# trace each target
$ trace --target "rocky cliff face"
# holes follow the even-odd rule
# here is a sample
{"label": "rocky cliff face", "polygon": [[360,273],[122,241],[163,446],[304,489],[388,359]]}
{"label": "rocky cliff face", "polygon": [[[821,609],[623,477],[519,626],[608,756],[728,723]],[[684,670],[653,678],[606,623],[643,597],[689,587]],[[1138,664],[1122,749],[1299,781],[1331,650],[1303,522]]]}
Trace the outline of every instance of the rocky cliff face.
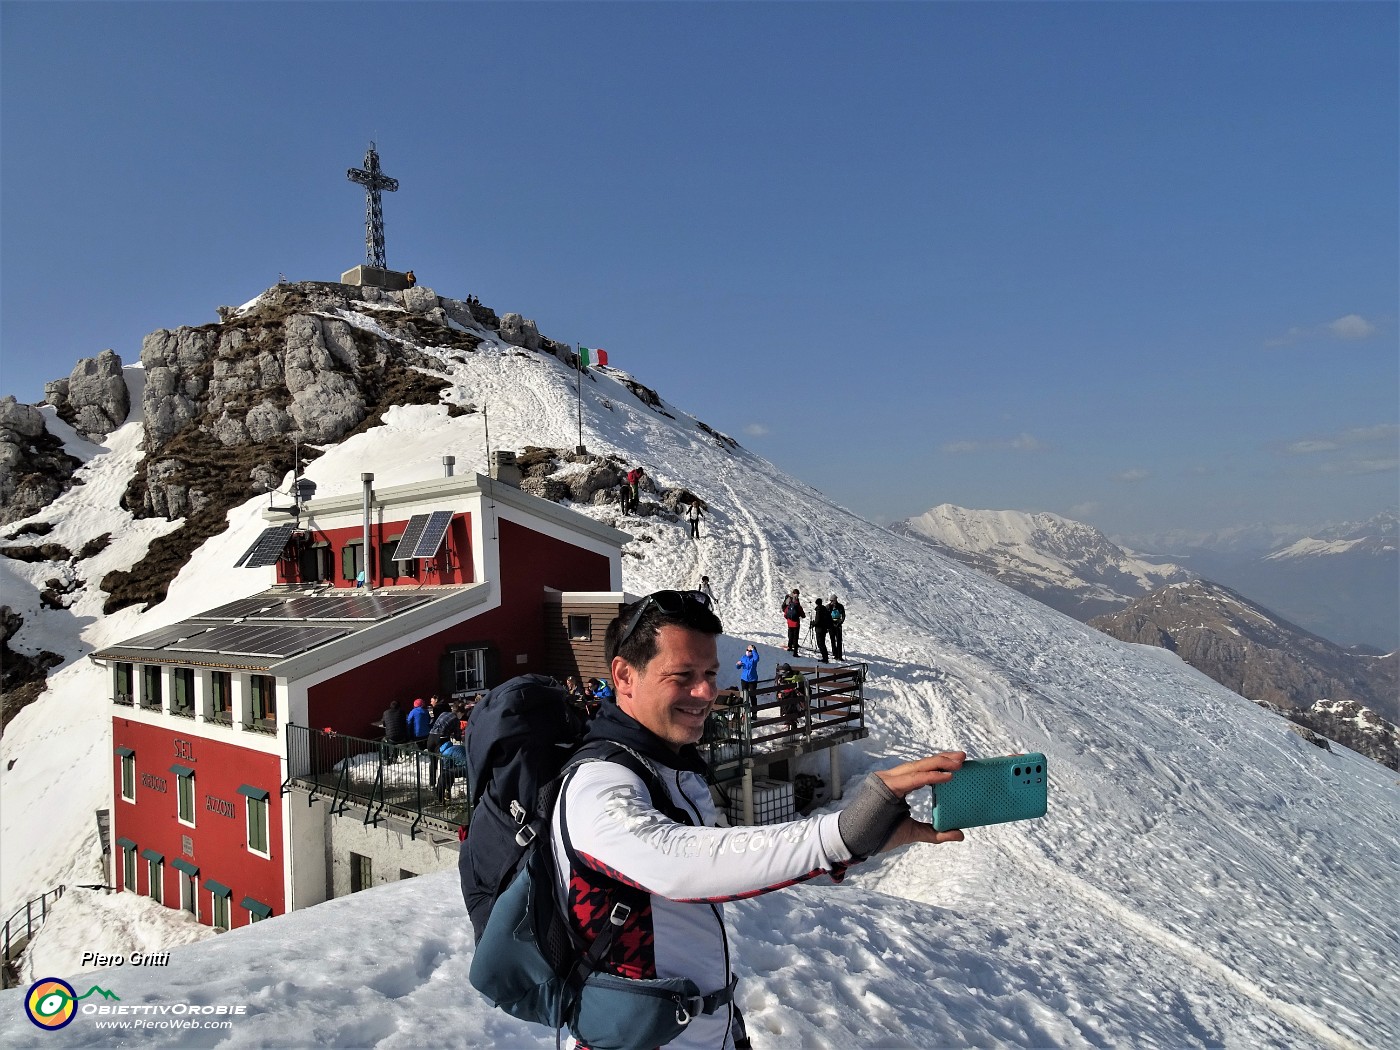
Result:
{"label": "rocky cliff face", "polygon": [[[1187,663],[1249,699],[1275,707],[1302,724],[1323,733],[1335,704],[1353,704],[1393,722],[1400,718],[1400,698],[1397,694],[1397,654],[1379,657],[1358,654],[1300,629],[1221,585],[1198,581],[1164,588],[1138,600],[1122,610],[1090,620],[1090,624],[1119,639],[1172,649]],[[1373,757],[1382,758],[1382,753],[1364,750]]]}

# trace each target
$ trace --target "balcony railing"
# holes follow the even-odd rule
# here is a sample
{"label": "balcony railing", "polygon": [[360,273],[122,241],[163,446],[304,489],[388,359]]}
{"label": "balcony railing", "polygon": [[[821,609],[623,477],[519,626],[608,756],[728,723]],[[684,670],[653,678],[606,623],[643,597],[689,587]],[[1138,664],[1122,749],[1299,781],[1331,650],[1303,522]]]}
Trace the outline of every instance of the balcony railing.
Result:
{"label": "balcony railing", "polygon": [[[470,816],[465,769],[450,770],[440,802],[435,780],[445,768],[444,759],[412,744],[398,745],[290,724],[287,728],[288,783],[330,800],[333,812],[363,809],[363,822],[370,825],[391,816],[406,821],[413,836],[427,824],[450,828],[468,825]],[[700,748],[720,781],[740,777],[743,758],[778,760],[865,736],[863,687],[866,671],[864,664],[806,670],[798,697],[781,696],[773,682],[759,685],[757,714],[752,714],[740,696],[732,697],[709,718]]]}
{"label": "balcony railing", "polygon": [[413,836],[427,823],[450,828],[467,825],[469,818],[465,769],[450,768],[440,803],[434,781],[446,768],[443,758],[411,744],[397,745],[289,724],[287,730],[288,782],[330,799],[333,812],[343,812],[351,806],[364,810],[363,823],[372,824],[391,816],[408,822]]}
{"label": "balcony railing", "polygon": [[113,704],[131,707],[135,705],[135,699],[133,695],[128,693],[116,693],[113,697]]}
{"label": "balcony railing", "polygon": [[774,681],[758,684],[756,710],[750,710],[740,694],[727,690],[721,697],[721,703],[710,717],[700,747],[717,779],[726,780],[742,775],[742,759],[774,759],[831,746],[840,742],[865,736],[863,686],[866,674],[865,665],[845,665],[802,671],[802,686],[785,696]]}
{"label": "balcony railing", "polygon": [[243,727],[246,731],[271,735],[276,735],[277,731],[277,723],[275,718],[255,718],[251,722],[245,723]]}

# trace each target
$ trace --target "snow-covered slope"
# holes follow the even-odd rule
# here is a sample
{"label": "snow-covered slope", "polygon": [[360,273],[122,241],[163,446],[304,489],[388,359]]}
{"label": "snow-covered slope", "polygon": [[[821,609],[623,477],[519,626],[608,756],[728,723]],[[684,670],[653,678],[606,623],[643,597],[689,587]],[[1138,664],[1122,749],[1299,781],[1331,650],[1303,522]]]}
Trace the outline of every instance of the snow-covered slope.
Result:
{"label": "snow-covered slope", "polygon": [[895,533],[920,538],[936,546],[942,552],[993,576],[1002,582],[1080,620],[1088,620],[1165,585],[1190,579],[1191,573],[1170,562],[1153,561],[1117,545],[1092,526],[1053,514],[1012,511],[975,510],[944,504],[891,527]]}
{"label": "snow-covered slope", "polygon": [[[1051,772],[1051,811],[1045,820],[971,831],[964,845],[915,848],[853,872],[843,885],[813,884],[734,906],[742,1002],[761,1046],[1126,1045],[1275,1044],[1384,1047],[1398,1043],[1400,794],[1392,772],[1348,752],[1327,753],[1300,740],[1281,720],[1188,668],[1167,651],[1119,643],[939,554],[932,546],[866,522],[744,449],[731,450],[675,405],[647,408],[613,373],[584,379],[584,444],[644,464],[659,483],[689,487],[711,507],[697,543],[683,525],[649,517],[617,523],[652,540],[629,545],[623,562],[628,590],[691,584],[708,573],[734,649],[746,638],[781,646],[777,597],[794,584],[811,594],[838,593],[847,607],[846,656],[868,662],[870,739],[843,766],[850,779],[870,768],[946,746],[985,756],[1023,749],[1045,751]],[[169,970],[110,970],[74,981],[112,987],[127,1003],[246,1002],[251,1009],[229,1032],[149,1031],[139,1038],[168,1045],[547,1045],[553,1037],[484,1010],[464,983],[472,950],[451,874],[371,891],[177,950]],[[4,825],[5,897],[56,881],[91,841],[92,808],[106,804],[111,766],[105,680],[81,661],[56,673],[54,692],[22,713],[4,737]],[[460,400],[489,407],[492,448],[575,444],[575,376],[553,357],[486,345],[460,365],[444,360]],[[456,454],[460,470],[484,466],[483,417],[414,406],[330,450],[309,468],[321,496],[356,490],[361,469],[390,485],[437,477],[443,453]],[[262,525],[252,504],[232,512],[230,531],[201,548],[160,607],[82,624],[82,643],[134,633],[258,588],[260,575],[226,568]],[[113,1037],[83,1017],[56,1035],[32,1028],[14,991],[0,995],[0,1037],[9,1045],[106,1045]],[[57,514],[97,513],[80,487],[58,501]],[[23,771],[39,763],[59,784]],[[610,507],[580,508],[611,522]]]}

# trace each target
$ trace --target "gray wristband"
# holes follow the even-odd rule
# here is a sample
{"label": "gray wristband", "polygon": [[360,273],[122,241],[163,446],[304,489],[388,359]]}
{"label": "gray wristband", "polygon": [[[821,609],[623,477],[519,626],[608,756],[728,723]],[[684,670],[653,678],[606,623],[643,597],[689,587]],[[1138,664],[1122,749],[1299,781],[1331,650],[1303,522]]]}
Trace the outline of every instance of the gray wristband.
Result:
{"label": "gray wristband", "polygon": [[858,860],[862,860],[879,851],[910,812],[908,805],[891,791],[877,774],[871,773],[865,779],[852,801],[839,815],[838,830],[844,842]]}

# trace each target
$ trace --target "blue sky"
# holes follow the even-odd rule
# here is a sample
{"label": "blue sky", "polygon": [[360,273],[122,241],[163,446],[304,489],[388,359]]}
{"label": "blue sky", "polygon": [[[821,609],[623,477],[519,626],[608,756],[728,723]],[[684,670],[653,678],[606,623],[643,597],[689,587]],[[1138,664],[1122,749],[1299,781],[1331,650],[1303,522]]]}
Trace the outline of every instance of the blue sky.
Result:
{"label": "blue sky", "polygon": [[1376,3],[674,4],[3,3],[1,7],[0,392],[37,402],[45,382],[107,346],[133,361],[147,331],[215,320],[215,306],[246,301],[279,278],[328,280],[363,260],[363,192],[344,178],[373,138],[400,192],[384,196],[388,261],[440,292],[531,316],[549,337],[598,347],[665,396],[864,515],[891,522],[940,504],[1067,513],[1117,534],[1357,518],[1396,506],[1400,435],[1397,5]]}

